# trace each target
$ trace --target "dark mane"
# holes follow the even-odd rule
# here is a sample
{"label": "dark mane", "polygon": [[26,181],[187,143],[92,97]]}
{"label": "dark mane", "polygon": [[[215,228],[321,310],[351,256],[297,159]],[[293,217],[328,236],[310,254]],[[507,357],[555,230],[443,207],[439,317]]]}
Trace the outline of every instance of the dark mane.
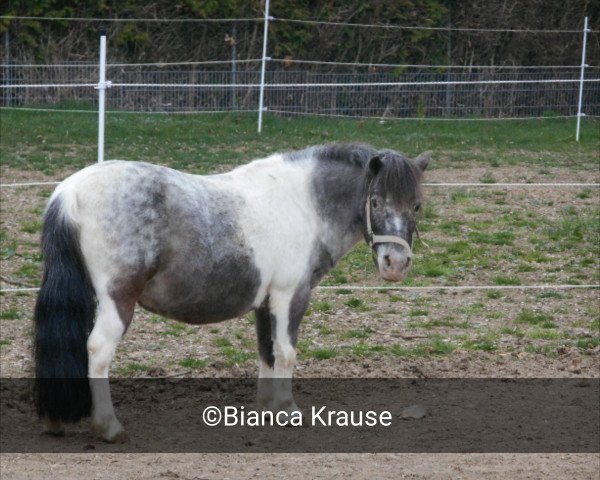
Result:
{"label": "dark mane", "polygon": [[358,143],[335,143],[318,147],[317,148],[317,155],[320,160],[327,161],[342,162],[365,168],[369,160],[378,154],[377,150],[368,144]]}
{"label": "dark mane", "polygon": [[356,143],[332,143],[332,144],[313,146],[302,150],[285,152],[284,156],[290,161],[294,161],[308,158],[314,155],[322,162],[342,162],[346,164],[364,168],[370,159],[378,154],[377,150],[368,144]]}
{"label": "dark mane", "polygon": [[373,190],[378,190],[383,193],[391,194],[394,199],[399,203],[403,203],[407,201],[412,202],[421,196],[420,182],[421,174],[420,170],[411,161],[400,154],[391,150],[381,150],[379,154],[383,164],[374,181]]}
{"label": "dark mane", "polygon": [[[302,150],[285,152],[284,157],[290,161],[298,161],[312,157],[316,157],[321,164],[339,163],[343,165],[358,168],[366,173],[368,163],[373,157],[380,156],[383,164],[374,181],[372,189],[391,196],[398,203],[412,202],[421,196],[420,181],[421,173],[418,167],[401,154],[389,149],[377,150],[370,145],[362,143],[332,143],[332,144],[313,146]],[[365,183],[364,195],[368,187]],[[368,176],[364,179],[369,180]]]}

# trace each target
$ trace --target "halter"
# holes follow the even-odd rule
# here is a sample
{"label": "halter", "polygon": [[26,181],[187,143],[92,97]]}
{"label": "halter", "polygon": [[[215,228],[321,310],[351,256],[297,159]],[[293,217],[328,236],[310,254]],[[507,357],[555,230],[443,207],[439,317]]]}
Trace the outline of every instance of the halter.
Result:
{"label": "halter", "polygon": [[369,185],[365,208],[367,238],[367,242],[372,251],[374,260],[375,258],[374,244],[383,243],[395,243],[401,245],[407,249],[409,255],[412,255],[412,250],[410,245],[404,239],[399,236],[393,235],[377,235],[373,233],[371,222],[371,193],[372,179]]}

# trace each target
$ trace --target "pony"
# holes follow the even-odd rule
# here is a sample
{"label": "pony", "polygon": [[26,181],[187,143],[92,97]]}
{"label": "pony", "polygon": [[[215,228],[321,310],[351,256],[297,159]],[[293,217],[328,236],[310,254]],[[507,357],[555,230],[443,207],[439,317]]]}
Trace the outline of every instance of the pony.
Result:
{"label": "pony", "polygon": [[[422,202],[421,179],[432,154],[428,151],[411,160],[392,150],[378,150],[366,144],[340,143],[275,154],[217,175],[193,175],[142,162],[113,160],[90,166],[70,176],[57,187],[46,205],[42,235],[43,277],[34,316],[35,397],[37,412],[50,434],[64,434],[64,423],[77,421],[91,415],[91,430],[108,442],[123,442],[128,436],[114,413],[108,379],[109,368],[118,344],[131,323],[136,305],[168,318],[194,324],[216,323],[255,311],[259,364],[258,405],[267,411],[298,411],[292,395],[291,380],[296,358],[297,331],[313,290],[323,276],[363,237],[371,247],[380,276],[387,281],[401,281],[410,269],[412,239]],[[289,383],[265,382],[261,379],[288,379]]]}

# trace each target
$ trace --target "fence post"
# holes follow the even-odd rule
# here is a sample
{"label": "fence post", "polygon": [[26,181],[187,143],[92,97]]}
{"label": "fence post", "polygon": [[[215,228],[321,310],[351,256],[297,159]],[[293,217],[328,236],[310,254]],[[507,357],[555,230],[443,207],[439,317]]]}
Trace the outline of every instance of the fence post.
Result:
{"label": "fence post", "polygon": [[[5,64],[4,81],[6,85],[11,85],[11,72],[10,65],[11,61],[10,52],[9,27],[7,26],[4,37],[5,59]],[[10,89],[6,89],[5,102],[6,106],[11,106],[11,99],[12,93]]]}
{"label": "fence post", "polygon": [[[237,41],[237,30],[235,22],[232,29],[231,43],[232,51],[231,78],[230,80],[232,85],[237,85],[237,47],[236,49]],[[233,110],[237,110],[237,89],[233,86],[231,90],[232,94],[232,98],[231,107]]]}
{"label": "fence post", "polygon": [[106,32],[104,26],[100,30],[100,50],[99,73],[99,80],[98,84],[95,88],[97,89],[99,94],[98,101],[98,158],[97,160],[99,163],[104,161],[104,138],[105,116],[105,91],[107,87],[106,76]]}
{"label": "fence post", "polygon": [[264,93],[265,79],[266,61],[271,59],[267,57],[268,24],[269,20],[273,18],[269,16],[269,7],[270,1],[266,0],[265,7],[264,29],[263,38],[263,49],[262,53],[261,74],[259,97],[258,131],[260,134],[262,130],[262,120],[264,108]]}
{"label": "fence post", "polygon": [[578,108],[577,118],[576,135],[576,141],[579,142],[580,132],[580,127],[581,117],[586,115],[582,111],[582,105],[584,82],[584,75],[586,64],[586,49],[588,26],[588,17],[586,16],[584,20],[583,38],[582,55],[581,68],[579,89]]}

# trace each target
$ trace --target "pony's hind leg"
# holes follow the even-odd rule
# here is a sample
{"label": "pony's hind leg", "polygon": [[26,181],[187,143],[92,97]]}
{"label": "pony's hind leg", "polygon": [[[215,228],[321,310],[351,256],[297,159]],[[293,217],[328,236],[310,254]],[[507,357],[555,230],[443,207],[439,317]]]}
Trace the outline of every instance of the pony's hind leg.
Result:
{"label": "pony's hind leg", "polygon": [[96,321],[87,343],[89,358],[89,379],[92,396],[92,412],[91,429],[93,433],[110,442],[121,443],[128,440],[127,434],[116,417],[112,402],[108,378],[109,369],[118,344],[133,316],[134,304],[126,305],[118,304],[106,291],[98,295],[98,312]]}

